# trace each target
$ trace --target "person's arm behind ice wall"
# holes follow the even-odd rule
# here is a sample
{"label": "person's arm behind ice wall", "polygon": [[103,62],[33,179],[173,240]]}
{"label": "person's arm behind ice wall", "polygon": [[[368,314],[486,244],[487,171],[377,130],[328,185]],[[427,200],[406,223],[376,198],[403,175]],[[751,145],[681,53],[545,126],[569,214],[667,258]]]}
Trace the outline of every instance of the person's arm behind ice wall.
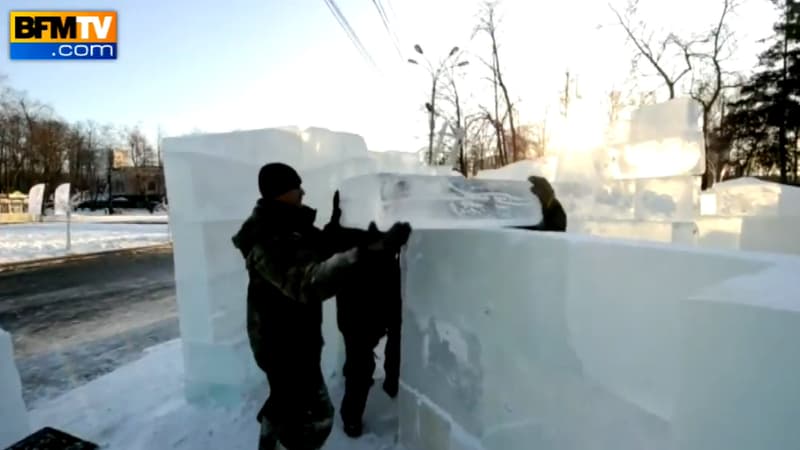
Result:
{"label": "person's arm behind ice wall", "polygon": [[527,180],[532,184],[531,191],[539,200],[542,206],[542,220],[538,225],[514,227],[515,228],[536,231],[566,232],[567,227],[567,218],[566,213],[561,204],[556,197],[553,188],[545,178],[536,176],[532,176]]}

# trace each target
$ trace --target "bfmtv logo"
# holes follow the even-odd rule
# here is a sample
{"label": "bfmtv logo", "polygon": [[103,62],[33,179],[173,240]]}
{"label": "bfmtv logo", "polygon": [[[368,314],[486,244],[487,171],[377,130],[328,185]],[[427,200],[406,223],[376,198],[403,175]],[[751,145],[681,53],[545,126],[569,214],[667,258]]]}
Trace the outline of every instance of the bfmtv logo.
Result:
{"label": "bfmtv logo", "polygon": [[37,59],[51,60],[56,59],[76,60],[117,59],[117,13],[113,11],[11,11],[10,16],[10,59],[28,60]]}

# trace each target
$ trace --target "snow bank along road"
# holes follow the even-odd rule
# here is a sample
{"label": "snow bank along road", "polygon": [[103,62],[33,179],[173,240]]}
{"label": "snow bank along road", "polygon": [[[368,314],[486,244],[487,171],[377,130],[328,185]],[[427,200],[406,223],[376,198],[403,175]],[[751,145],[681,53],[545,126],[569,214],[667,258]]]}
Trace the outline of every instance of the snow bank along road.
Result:
{"label": "snow bank along road", "polygon": [[12,263],[54,257],[152,245],[169,243],[171,239],[167,224],[93,223],[72,223],[71,228],[71,250],[66,252],[66,223],[46,222],[0,226],[0,263]]}
{"label": "snow bank along road", "polygon": [[0,272],[0,327],[11,333],[14,340],[15,356],[22,378],[25,399],[29,406],[85,383],[139,357],[143,349],[178,336],[172,251],[169,246],[93,256],[25,269]]}

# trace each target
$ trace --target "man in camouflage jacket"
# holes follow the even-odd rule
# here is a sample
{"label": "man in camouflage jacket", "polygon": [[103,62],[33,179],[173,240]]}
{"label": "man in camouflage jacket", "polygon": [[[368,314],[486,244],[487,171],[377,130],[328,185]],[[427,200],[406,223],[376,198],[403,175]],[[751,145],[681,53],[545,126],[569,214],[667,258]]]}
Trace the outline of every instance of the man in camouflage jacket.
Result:
{"label": "man in camouflage jacket", "polygon": [[316,211],[302,204],[303,192],[299,175],[288,165],[271,162],[260,169],[258,180],[261,196],[252,213],[232,240],[245,259],[249,277],[247,301],[247,329],[251,347],[257,364],[266,374],[270,387],[270,395],[257,416],[261,425],[260,450],[275,450],[279,442],[286,450],[313,450],[321,448],[331,433],[334,412],[320,367],[323,341],[321,329],[323,301],[332,297],[353,280],[360,261],[368,260],[375,254],[397,251],[407,240],[411,230],[409,224],[396,224],[380,242],[335,253],[331,242],[324,232],[314,226]]}

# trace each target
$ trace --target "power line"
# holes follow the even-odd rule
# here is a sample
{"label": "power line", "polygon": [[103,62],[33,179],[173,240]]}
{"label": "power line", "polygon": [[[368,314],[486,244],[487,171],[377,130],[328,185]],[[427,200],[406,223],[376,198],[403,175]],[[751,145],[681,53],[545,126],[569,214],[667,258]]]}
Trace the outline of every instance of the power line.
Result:
{"label": "power line", "polygon": [[375,6],[392,43],[396,50],[401,60],[405,62],[405,59],[399,45],[399,41],[396,35],[391,28],[390,22],[388,17],[380,1],[381,0],[372,0],[373,5]]}
{"label": "power line", "polygon": [[353,29],[336,4],[334,0],[324,0],[329,9],[361,55],[373,68],[378,69],[378,67],[374,60],[364,46]]}

